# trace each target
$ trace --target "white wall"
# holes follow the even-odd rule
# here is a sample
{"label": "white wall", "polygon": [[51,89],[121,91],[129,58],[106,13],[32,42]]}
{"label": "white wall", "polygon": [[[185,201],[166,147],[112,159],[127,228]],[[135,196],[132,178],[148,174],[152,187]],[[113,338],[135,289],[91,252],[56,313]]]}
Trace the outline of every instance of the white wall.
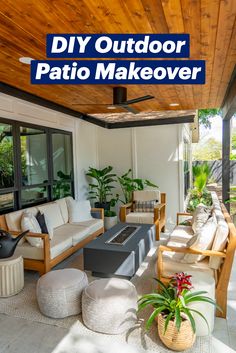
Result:
{"label": "white wall", "polygon": [[176,221],[176,212],[183,210],[184,205],[183,188],[183,145],[183,136],[189,136],[189,126],[179,125],[168,125],[147,127],[129,128],[125,129],[109,130],[98,128],[98,144],[99,166],[104,167],[108,165],[114,166],[114,171],[119,174],[125,173],[130,167],[134,172],[134,176],[147,179],[157,184],[162,192],[166,192],[167,196],[167,222],[169,226],[173,226]]}
{"label": "white wall", "polygon": [[84,174],[89,165],[96,166],[97,164],[97,141],[96,126],[82,121],[76,118],[27,102],[4,94],[0,94],[0,117],[44,126],[55,128],[72,132],[73,136],[73,150],[74,162],[75,184],[75,194],[77,198],[83,199],[87,197],[87,181]]}

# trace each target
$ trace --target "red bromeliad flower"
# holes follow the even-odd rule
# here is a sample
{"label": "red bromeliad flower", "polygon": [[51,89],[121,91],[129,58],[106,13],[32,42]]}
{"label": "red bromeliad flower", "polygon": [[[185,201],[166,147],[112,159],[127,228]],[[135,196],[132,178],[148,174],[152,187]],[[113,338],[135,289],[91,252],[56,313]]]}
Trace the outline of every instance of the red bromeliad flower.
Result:
{"label": "red bromeliad flower", "polygon": [[187,274],[183,272],[179,272],[181,273],[176,273],[175,275],[171,277],[171,283],[173,287],[177,289],[177,297],[179,297],[184,289],[190,290],[192,288],[192,284],[190,279],[191,279],[192,276]]}

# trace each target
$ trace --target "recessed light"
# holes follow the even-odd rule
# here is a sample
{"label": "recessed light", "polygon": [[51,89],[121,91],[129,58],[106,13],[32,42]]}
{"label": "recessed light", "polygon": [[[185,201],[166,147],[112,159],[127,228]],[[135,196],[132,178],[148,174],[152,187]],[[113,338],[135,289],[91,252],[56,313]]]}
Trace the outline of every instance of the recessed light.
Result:
{"label": "recessed light", "polygon": [[168,105],[173,106],[179,106],[179,104],[177,103],[171,103]]}
{"label": "recessed light", "polygon": [[112,110],[117,108],[114,106],[107,106],[107,109]]}
{"label": "recessed light", "polygon": [[30,57],[21,57],[20,56],[19,61],[24,64],[29,64],[27,65],[31,64],[31,61],[35,59],[32,58]]}

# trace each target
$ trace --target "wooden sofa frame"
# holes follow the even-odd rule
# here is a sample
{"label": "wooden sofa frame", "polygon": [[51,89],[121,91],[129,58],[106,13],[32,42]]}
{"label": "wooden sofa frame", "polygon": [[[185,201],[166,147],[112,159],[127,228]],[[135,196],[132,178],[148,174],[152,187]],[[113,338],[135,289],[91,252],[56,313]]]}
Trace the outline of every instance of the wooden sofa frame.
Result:
{"label": "wooden sofa frame", "polygon": [[[161,193],[161,203],[155,206],[154,211],[154,223],[156,226],[156,240],[160,240],[160,231],[165,232],[166,216],[166,193]],[[133,201],[129,203],[121,206],[120,209],[120,221],[125,223],[126,221],[126,215],[134,210],[134,201]]]}
{"label": "wooden sofa frame", "polygon": [[[50,242],[48,234],[38,233],[34,233],[28,232],[28,236],[37,238],[41,238],[43,240],[44,258],[43,260],[37,260],[24,258],[24,268],[28,270],[33,270],[39,272],[40,276],[50,271],[52,268],[78,250],[82,248],[87,244],[100,235],[104,233],[104,226],[95,232],[84,239],[74,246],[68,249],[53,259],[50,258]],[[7,223],[6,225],[5,215],[0,215],[0,228],[5,229],[3,230],[8,230]],[[100,212],[100,219],[104,219],[104,209],[100,208],[91,208],[91,212]],[[13,235],[18,235],[19,232],[8,231]]]}
{"label": "wooden sofa frame", "polygon": [[[170,279],[162,276],[163,270],[163,259],[162,254],[164,251],[168,251],[184,253],[199,254],[210,257],[211,256],[217,256],[222,258],[222,263],[219,269],[215,270],[216,292],[216,301],[219,306],[222,310],[222,312],[218,310],[216,312],[216,316],[226,318],[227,310],[227,293],[229,281],[233,263],[236,246],[236,230],[235,226],[232,221],[230,216],[223,203],[221,206],[224,217],[228,225],[229,229],[229,233],[227,243],[224,251],[218,251],[208,250],[202,251],[191,249],[183,248],[179,248],[161,245],[158,250],[157,273],[160,280],[166,283],[168,283]],[[179,222],[179,216],[186,216],[191,215],[188,213],[177,213],[177,225]]]}

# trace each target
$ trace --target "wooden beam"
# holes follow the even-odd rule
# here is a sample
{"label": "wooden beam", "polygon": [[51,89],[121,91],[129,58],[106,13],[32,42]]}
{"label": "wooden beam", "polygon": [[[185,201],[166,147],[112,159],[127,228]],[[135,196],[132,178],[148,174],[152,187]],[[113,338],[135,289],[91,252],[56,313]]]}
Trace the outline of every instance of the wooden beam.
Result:
{"label": "wooden beam", "polygon": [[223,119],[226,120],[230,120],[232,117],[236,112],[236,65],[235,67],[232,76],[231,80],[230,80],[226,94],[223,101],[222,107]]}
{"label": "wooden beam", "polygon": [[191,115],[187,116],[178,116],[169,118],[159,119],[136,120],[121,122],[109,123],[108,126],[109,129],[125,128],[134,127],[150,126],[159,125],[177,124],[186,123],[193,123],[194,121],[194,115]]}
{"label": "wooden beam", "polygon": [[230,147],[231,143],[230,132],[230,120],[223,120],[223,131],[222,138],[223,136],[222,147],[222,199],[229,213],[230,211],[230,205],[229,203],[225,203],[225,201],[229,199],[230,195]]}

